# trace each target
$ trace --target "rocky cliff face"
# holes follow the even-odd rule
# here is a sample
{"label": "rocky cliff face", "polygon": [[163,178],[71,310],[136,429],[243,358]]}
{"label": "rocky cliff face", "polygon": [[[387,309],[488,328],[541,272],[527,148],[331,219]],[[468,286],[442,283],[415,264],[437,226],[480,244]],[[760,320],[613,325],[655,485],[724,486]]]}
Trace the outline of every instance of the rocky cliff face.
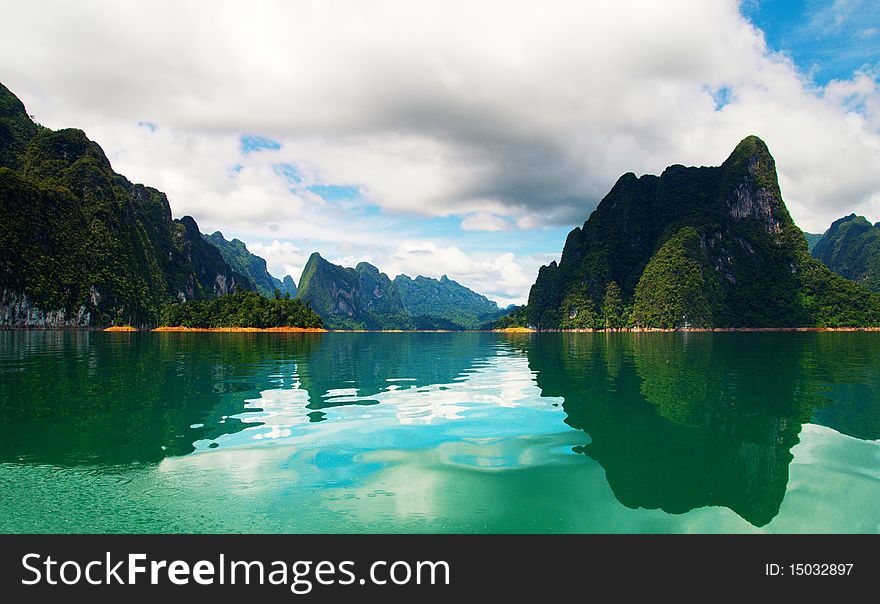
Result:
{"label": "rocky cliff face", "polygon": [[307,301],[331,328],[342,329],[368,329],[397,328],[405,313],[397,288],[389,278],[375,267],[365,262],[358,264],[356,268],[347,268],[332,264],[324,259],[317,252],[312,254],[304,268],[300,282],[297,297]]}
{"label": "rocky cliff face", "polygon": [[0,326],[107,325],[113,323],[154,324],[160,307],[169,300],[199,298],[229,292],[237,283],[250,288],[249,282],[229,268],[215,248],[203,241],[192,218],[173,221],[166,195],[152,188],[134,184],[113,171],[102,149],[81,131],[72,129],[53,131],[36,125],[29,119],[21,102],[0,84],[0,292]]}
{"label": "rocky cliff face", "polygon": [[[185,298],[192,299],[224,295],[233,292],[237,284],[248,290],[254,290],[254,284],[249,278],[235,270],[223,257],[217,248],[205,241],[195,220],[189,216],[174,221],[176,241],[189,270],[184,270],[187,280]],[[179,289],[176,294],[179,299],[182,293]]]}
{"label": "rocky cliff face", "polygon": [[[529,323],[543,329],[603,327],[607,316],[608,287],[619,293],[626,310],[625,322],[636,327],[771,327],[878,323],[880,319],[880,302],[863,290],[836,278],[810,258],[803,233],[795,226],[782,199],[777,181],[775,163],[764,142],[754,136],[745,138],[721,166],[694,168],[672,165],[659,176],[627,174],[621,177],[583,226],[570,232],[560,261],[541,268],[528,300]],[[839,308],[840,300],[851,296],[846,308]]]}
{"label": "rocky cliff face", "polygon": [[74,327],[87,326],[91,324],[91,310],[84,304],[72,312],[65,310],[48,310],[32,303],[24,294],[4,289],[0,295],[0,326],[37,327]]}
{"label": "rocky cliff face", "polygon": [[[762,227],[771,235],[780,235],[791,221],[786,209],[779,201],[781,200],[777,183],[775,165],[765,146],[757,141],[750,145],[746,140],[744,146],[753,148],[744,150],[747,156],[745,173],[738,176],[742,179],[727,199],[731,217],[738,220],[751,220]],[[734,167],[730,165],[729,170],[734,171]],[[733,158],[738,156],[735,150]],[[741,158],[733,161],[743,161]]]}

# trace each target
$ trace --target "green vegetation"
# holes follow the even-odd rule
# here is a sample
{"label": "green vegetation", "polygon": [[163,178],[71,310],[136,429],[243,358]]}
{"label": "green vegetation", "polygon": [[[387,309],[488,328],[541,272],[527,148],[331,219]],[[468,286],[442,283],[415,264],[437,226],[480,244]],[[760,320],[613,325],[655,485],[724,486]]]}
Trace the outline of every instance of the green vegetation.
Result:
{"label": "green vegetation", "polygon": [[265,259],[251,253],[240,239],[227,240],[219,230],[209,235],[203,235],[204,239],[218,249],[224,261],[234,270],[240,274],[246,276],[260,294],[267,297],[273,297],[277,288],[282,294],[288,293],[292,296],[296,295],[296,286],[292,279],[289,275],[282,281],[269,274]]}
{"label": "green vegetation", "polygon": [[323,328],[323,320],[302,300],[291,298],[289,294],[274,296],[268,299],[255,292],[238,288],[235,293],[202,300],[196,300],[168,305],[162,310],[161,321],[162,326],[180,326],[196,328],[241,327],[266,328],[281,327]]}
{"label": "green vegetation", "polygon": [[167,198],[160,191],[132,183],[113,171],[102,149],[77,129],[53,131],[33,124],[20,101],[0,84],[0,282],[4,325],[103,325],[121,323],[144,326],[155,324],[162,306],[172,301],[198,299],[230,292],[236,284],[251,287],[247,279],[231,270],[214,247],[203,241],[192,218],[172,220]]}
{"label": "green vegetation", "polygon": [[811,320],[813,325],[820,327],[880,326],[880,296],[866,289],[857,283],[847,279],[831,271],[815,259],[808,259],[802,273],[803,286],[800,295],[800,301]]}
{"label": "green vegetation", "polygon": [[832,270],[847,278],[858,282],[871,291],[880,292],[880,223],[872,225],[865,217],[852,214],[834,222],[829,229],[816,244],[812,251],[812,255]]}
{"label": "green vegetation", "polygon": [[620,329],[626,327],[628,318],[630,311],[624,305],[620,288],[617,283],[612,281],[606,287],[602,308],[603,329],[610,330]]}
{"label": "green vegetation", "polygon": [[595,305],[587,292],[582,289],[576,288],[568,292],[564,298],[561,305],[560,310],[562,318],[559,326],[563,329],[595,329],[598,327],[599,317],[595,310]]}
{"label": "green vegetation", "polygon": [[804,236],[808,247],[808,251],[812,253],[817,243],[822,239],[823,235],[804,232]]}
{"label": "green vegetation", "polygon": [[528,328],[528,309],[526,305],[512,307],[505,314],[496,320],[488,323],[483,326],[484,329]]}
{"label": "green vegetation", "polygon": [[297,297],[307,302],[322,318],[330,329],[378,329],[383,327],[383,323],[389,323],[397,327],[396,317],[404,314],[397,292],[386,275],[369,270],[367,262],[359,264],[357,269],[341,267],[326,261],[317,252],[312,254],[304,268]]}
{"label": "green vegetation", "polygon": [[286,275],[282,280],[275,279],[277,283],[276,284],[277,289],[279,289],[282,294],[289,294],[293,297],[297,295],[297,288],[296,284],[293,279],[290,275]]}
{"label": "green vegetation", "polygon": [[431,317],[444,320],[456,328],[476,329],[499,315],[501,311],[496,303],[454,281],[443,275],[439,280],[422,276],[418,276],[413,279],[405,275],[398,275],[393,281],[399,291],[404,310],[412,316]]}
{"label": "green vegetation", "polygon": [[[329,327],[340,329],[472,329],[489,325],[534,326],[540,329],[618,329],[624,327],[729,327],[880,326],[880,296],[864,288],[880,292],[880,227],[853,215],[837,221],[815,245],[813,254],[843,278],[810,256],[804,234],[794,224],[779,193],[774,160],[762,140],[747,136],[720,167],[669,166],[661,176],[624,174],[584,224],[569,234],[560,260],[540,269],[526,308],[504,313],[494,302],[447,278],[389,277],[368,263],[345,269],[313,254],[304,270],[299,290],[288,275],[282,282],[268,274],[264,260],[250,253],[240,240],[227,241],[219,232],[204,237],[191,216],[173,220],[167,196],[155,189],[131,182],[114,172],[101,148],[76,129],[53,131],[33,123],[21,102],[0,84],[0,317],[3,325],[92,325],[127,324],[145,327],[187,309],[182,318],[212,323],[218,316],[241,323],[287,324],[288,319],[310,320],[283,301],[285,295],[307,302]],[[244,298],[223,298],[224,302],[187,305],[231,293],[237,287],[258,290],[274,308],[244,305]],[[243,308],[266,314],[247,319],[237,314]]]}
{"label": "green vegetation", "polygon": [[[774,160],[762,140],[752,136],[743,140],[721,167],[690,168],[678,165],[667,168],[661,176],[627,174],[621,177],[582,227],[574,229],[567,238],[560,261],[541,268],[528,300],[528,322],[540,329],[606,327],[612,324],[633,327],[730,327],[874,326],[880,324],[880,297],[838,277],[810,257],[803,233],[795,226],[780,196]],[[822,250],[820,241],[813,253]]]}
{"label": "green vegetation", "polygon": [[713,323],[713,309],[717,303],[719,293],[716,279],[700,245],[700,237],[695,228],[685,227],[664,243],[645,268],[635,291],[632,320],[639,327],[646,326],[664,328],[697,327],[711,327]]}
{"label": "green vegetation", "polygon": [[28,143],[36,134],[40,127],[29,118],[21,101],[16,97],[4,86],[0,83],[0,166],[16,170],[20,167],[21,159]]}
{"label": "green vegetation", "polygon": [[369,263],[361,262],[354,268],[340,267],[329,262],[314,252],[304,268],[297,297],[308,302],[332,329],[460,330],[477,328],[501,314],[498,305],[445,277],[437,280],[419,276],[414,279],[402,275],[393,280]]}

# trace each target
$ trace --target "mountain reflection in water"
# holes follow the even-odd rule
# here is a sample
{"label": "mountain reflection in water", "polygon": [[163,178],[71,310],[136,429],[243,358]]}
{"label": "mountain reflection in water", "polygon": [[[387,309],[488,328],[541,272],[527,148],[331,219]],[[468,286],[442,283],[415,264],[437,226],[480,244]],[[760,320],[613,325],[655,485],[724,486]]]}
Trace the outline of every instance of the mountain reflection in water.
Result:
{"label": "mountain reflection in water", "polygon": [[183,456],[263,452],[262,468],[273,459],[265,444],[317,451],[297,474],[313,488],[355,484],[406,459],[419,466],[429,451],[448,451],[425,472],[474,468],[484,473],[504,471],[506,497],[531,497],[536,484],[517,481],[541,466],[556,482],[561,472],[576,473],[567,458],[583,454],[600,464],[613,495],[625,507],[681,514],[710,505],[728,508],[757,528],[769,524],[779,512],[788,489],[789,467],[804,424],[816,424],[865,442],[880,439],[880,338],[870,333],[811,333],[493,334],[489,333],[129,334],[50,332],[0,332],[0,465],[117,471]]}

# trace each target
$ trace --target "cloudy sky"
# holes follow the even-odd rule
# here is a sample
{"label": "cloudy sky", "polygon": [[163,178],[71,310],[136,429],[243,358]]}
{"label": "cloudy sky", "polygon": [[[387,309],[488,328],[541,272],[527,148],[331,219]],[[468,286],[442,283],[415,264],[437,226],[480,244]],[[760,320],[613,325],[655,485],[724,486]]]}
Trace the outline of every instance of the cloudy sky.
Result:
{"label": "cloudy sky", "polygon": [[118,172],[167,192],[175,215],[192,214],[203,230],[240,238],[269,262],[271,273],[298,278],[308,254],[317,250],[328,259],[348,265],[367,259],[389,274],[448,275],[504,304],[523,302],[539,266],[558,256],[568,230],[585,219],[622,172],[659,173],[669,164],[718,165],[746,134],[761,135],[777,159],[783,195],[797,223],[807,231],[822,232],[833,219],[854,211],[880,221],[880,6],[873,0],[669,0],[665,1],[369,0],[158,2],[0,0],[6,25],[0,40],[0,80],[21,98],[37,121],[52,128],[79,127],[102,146]]}

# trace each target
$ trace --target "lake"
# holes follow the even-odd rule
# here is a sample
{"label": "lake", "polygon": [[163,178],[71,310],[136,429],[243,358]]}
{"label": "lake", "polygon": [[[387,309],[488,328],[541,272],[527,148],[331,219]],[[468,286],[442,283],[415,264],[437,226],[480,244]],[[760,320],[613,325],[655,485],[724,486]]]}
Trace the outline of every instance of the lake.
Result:
{"label": "lake", "polygon": [[79,331],[0,331],[0,532],[440,532],[449,533],[880,532],[880,333],[645,333],[641,334],[351,333],[285,334],[253,333],[110,333]]}

